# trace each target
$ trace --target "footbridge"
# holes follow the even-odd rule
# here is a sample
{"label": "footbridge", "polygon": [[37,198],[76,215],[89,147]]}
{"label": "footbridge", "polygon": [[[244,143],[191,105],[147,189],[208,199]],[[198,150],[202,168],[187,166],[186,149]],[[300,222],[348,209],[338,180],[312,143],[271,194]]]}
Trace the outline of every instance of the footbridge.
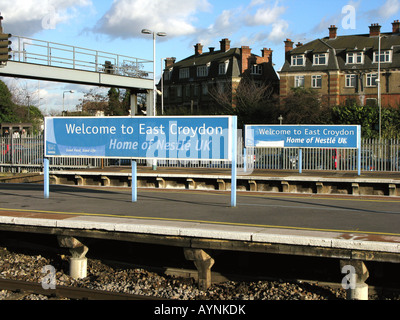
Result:
{"label": "footbridge", "polygon": [[105,87],[115,87],[119,88],[130,89],[131,93],[131,109],[133,115],[137,110],[137,93],[147,93],[147,101],[152,105],[154,85],[153,78],[153,72],[146,71],[146,68],[151,69],[153,61],[95,50],[18,36],[14,36],[11,38],[13,46],[12,57],[3,68],[0,68],[0,76],[21,78],[96,86]]}

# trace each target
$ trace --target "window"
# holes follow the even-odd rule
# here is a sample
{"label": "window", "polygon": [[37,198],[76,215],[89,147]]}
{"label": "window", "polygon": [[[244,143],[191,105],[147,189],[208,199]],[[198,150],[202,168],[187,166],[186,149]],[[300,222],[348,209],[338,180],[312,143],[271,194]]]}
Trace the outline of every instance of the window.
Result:
{"label": "window", "polygon": [[185,86],[185,95],[186,97],[190,97],[191,88],[190,85],[186,85],[188,86]]}
{"label": "window", "polygon": [[346,63],[349,64],[363,64],[364,56],[365,55],[361,52],[357,52],[359,53],[347,53],[346,59]]}
{"label": "window", "polygon": [[312,88],[321,88],[322,86],[322,76],[320,75],[313,75],[312,78]]}
{"label": "window", "polygon": [[295,76],[295,85],[293,86],[298,87],[304,87],[304,76]]}
{"label": "window", "polygon": [[208,93],[208,85],[209,84],[206,83],[202,84],[202,93],[203,95],[207,95]]}
{"label": "window", "polygon": [[356,87],[357,81],[357,75],[352,74],[348,74],[347,76],[346,74],[345,82],[345,86],[348,87]]}
{"label": "window", "polygon": [[[385,63],[392,62],[392,51],[390,50],[384,50],[386,51],[381,51],[380,60],[381,63]],[[379,52],[374,52],[374,56],[373,59],[374,63],[378,63],[379,61]]]}
{"label": "window", "polygon": [[366,79],[366,86],[369,87],[375,87],[377,86],[376,79],[377,81],[377,76],[379,76],[375,73],[369,73],[371,74],[367,74]]}
{"label": "window", "polygon": [[252,65],[251,70],[251,74],[254,75],[261,75],[262,73],[262,66],[260,65]]}
{"label": "window", "polygon": [[171,79],[173,68],[169,68],[171,69],[165,71],[164,74],[164,80],[169,81],[167,80],[171,80]]}
{"label": "window", "polygon": [[183,68],[179,70],[179,77],[180,79],[184,79],[189,78],[189,68]]}
{"label": "window", "polygon": [[304,66],[305,64],[305,59],[304,55],[296,55],[292,56],[292,58],[291,65],[294,66]]}
{"label": "window", "polygon": [[194,87],[194,95],[196,98],[199,94],[199,85],[196,84]]}
{"label": "window", "polygon": [[178,86],[177,89],[177,97],[182,97],[182,86]]}
{"label": "window", "polygon": [[200,77],[204,77],[208,76],[208,67],[206,66],[201,66],[197,67],[197,76]]}
{"label": "window", "polygon": [[224,75],[228,72],[227,71],[229,64],[229,60],[227,61],[219,64],[219,75]]}
{"label": "window", "polygon": [[313,63],[315,65],[327,65],[327,54],[314,54]]}

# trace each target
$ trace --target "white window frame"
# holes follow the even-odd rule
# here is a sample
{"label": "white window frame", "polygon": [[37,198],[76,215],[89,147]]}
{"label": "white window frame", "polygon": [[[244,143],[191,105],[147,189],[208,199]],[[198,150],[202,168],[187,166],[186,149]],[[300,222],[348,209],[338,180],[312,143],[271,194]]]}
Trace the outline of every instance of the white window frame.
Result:
{"label": "white window frame", "polygon": [[[324,54],[314,54],[313,57],[313,65],[327,65],[328,63],[328,54],[326,53],[322,53]],[[321,60],[324,59],[324,61],[322,64]]]}
{"label": "white window frame", "polygon": [[[293,55],[291,58],[291,66],[305,66],[305,56],[304,54],[302,55]],[[301,64],[299,63],[301,60]]]}
{"label": "white window frame", "polygon": [[201,65],[203,66],[198,66],[197,69],[197,76],[200,77],[204,77],[208,76],[208,72],[209,68],[205,65]]}
{"label": "white window frame", "polygon": [[[391,63],[392,61],[392,50],[382,50],[381,53],[381,63]],[[373,61],[373,63],[379,63],[378,56],[379,58],[379,51],[375,51],[377,52],[374,52]],[[383,56],[383,60],[382,62],[382,58]]]}
{"label": "white window frame", "polygon": [[[368,73],[366,76],[366,87],[377,87],[377,85],[376,81],[378,78],[378,74],[376,73]],[[374,80],[375,78],[375,84],[373,84]]]}
{"label": "white window frame", "polygon": [[228,60],[224,62],[219,64],[219,75],[223,75],[227,74],[227,72],[229,64],[229,60]]}
{"label": "white window frame", "polygon": [[208,95],[208,83],[203,83],[202,86],[202,95]]}
{"label": "white window frame", "polygon": [[189,78],[189,68],[181,68],[179,71],[179,79],[185,79]]}
{"label": "white window frame", "polygon": [[181,98],[182,96],[182,87],[183,86],[179,85],[176,87],[177,97]]}
{"label": "white window frame", "polygon": [[165,71],[164,74],[164,80],[168,81],[171,80],[173,68],[169,68],[171,69]]}
{"label": "white window frame", "polygon": [[251,66],[251,74],[254,75],[262,75],[262,66],[260,65],[255,65],[257,64]]}
{"label": "white window frame", "polygon": [[[322,75],[312,75],[311,87],[314,88],[322,88]],[[320,84],[320,85],[317,84],[321,83]]]}
{"label": "white window frame", "polygon": [[305,76],[303,75],[298,75],[294,77],[294,86],[295,88],[300,87],[304,87],[305,83]]}
{"label": "white window frame", "polygon": [[346,58],[346,64],[363,64],[364,62],[364,53],[362,52],[355,52],[351,53],[347,53]]}
{"label": "white window frame", "polygon": [[186,85],[185,88],[185,97],[190,97],[191,89],[190,85]]}
{"label": "white window frame", "polygon": [[356,87],[357,75],[355,74],[346,74],[345,81],[345,87],[348,88],[354,88]]}

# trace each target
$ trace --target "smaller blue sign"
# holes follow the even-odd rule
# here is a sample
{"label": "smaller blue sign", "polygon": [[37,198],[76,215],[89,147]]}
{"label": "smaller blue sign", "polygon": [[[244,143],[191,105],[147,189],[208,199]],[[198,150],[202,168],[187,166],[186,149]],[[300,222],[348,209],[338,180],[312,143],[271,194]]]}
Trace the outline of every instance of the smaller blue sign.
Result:
{"label": "smaller blue sign", "polygon": [[291,148],[347,148],[356,149],[360,148],[361,140],[361,126],[353,125],[268,125],[247,125],[245,128],[245,143],[246,147],[268,147]]}

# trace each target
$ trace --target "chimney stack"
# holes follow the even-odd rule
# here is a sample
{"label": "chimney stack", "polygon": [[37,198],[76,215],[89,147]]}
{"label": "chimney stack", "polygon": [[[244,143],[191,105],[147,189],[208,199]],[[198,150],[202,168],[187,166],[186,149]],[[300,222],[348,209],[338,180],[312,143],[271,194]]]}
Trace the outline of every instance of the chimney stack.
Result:
{"label": "chimney stack", "polygon": [[241,73],[243,73],[248,69],[249,65],[249,59],[251,56],[251,48],[248,46],[242,46],[241,49],[241,62],[242,68]]}
{"label": "chimney stack", "polygon": [[379,36],[380,34],[380,32],[381,26],[377,23],[373,24],[371,24],[370,29],[370,37]]}
{"label": "chimney stack", "polygon": [[273,50],[271,48],[267,49],[268,48],[263,48],[263,50],[261,50],[262,54],[262,57],[266,59],[264,60],[268,63],[272,62],[272,54]]}
{"label": "chimney stack", "polygon": [[198,43],[194,46],[195,48],[195,55],[197,56],[202,54],[203,53],[202,49],[203,51],[203,45],[202,45],[199,43]]}
{"label": "chimney stack", "polygon": [[285,42],[284,40],[285,46],[285,53],[287,53],[293,49],[293,46],[294,42],[292,40],[288,39],[287,38]]}
{"label": "chimney stack", "polygon": [[329,28],[329,39],[336,39],[337,37],[337,29],[338,29],[335,25],[331,25]]}
{"label": "chimney stack", "polygon": [[399,20],[395,20],[392,24],[393,28],[392,32],[395,33],[400,33],[400,24]]}
{"label": "chimney stack", "polygon": [[169,68],[171,66],[175,63],[176,59],[175,57],[169,57],[171,58],[166,58],[165,61],[165,69]]}
{"label": "chimney stack", "polygon": [[226,38],[225,38],[220,41],[220,48],[222,52],[226,52],[226,51],[230,50],[230,40]]}

